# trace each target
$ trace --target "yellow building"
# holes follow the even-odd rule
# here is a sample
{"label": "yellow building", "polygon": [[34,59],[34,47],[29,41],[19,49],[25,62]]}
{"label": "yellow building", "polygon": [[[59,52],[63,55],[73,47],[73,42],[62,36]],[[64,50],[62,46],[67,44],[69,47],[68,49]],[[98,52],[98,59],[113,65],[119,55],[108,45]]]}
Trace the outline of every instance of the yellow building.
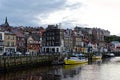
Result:
{"label": "yellow building", "polygon": [[4,36],[4,52],[8,52],[12,53],[16,52],[16,35],[15,34],[11,32],[5,31]]}

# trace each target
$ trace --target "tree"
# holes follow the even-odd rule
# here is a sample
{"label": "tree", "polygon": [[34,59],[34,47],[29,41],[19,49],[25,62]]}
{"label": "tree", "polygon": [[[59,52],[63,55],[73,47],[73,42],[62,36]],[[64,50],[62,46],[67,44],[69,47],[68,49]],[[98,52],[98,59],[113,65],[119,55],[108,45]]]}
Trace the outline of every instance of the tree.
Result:
{"label": "tree", "polygon": [[119,41],[120,43],[120,37],[115,35],[110,35],[112,36],[105,36],[104,40],[105,38],[105,42],[110,43],[112,41]]}

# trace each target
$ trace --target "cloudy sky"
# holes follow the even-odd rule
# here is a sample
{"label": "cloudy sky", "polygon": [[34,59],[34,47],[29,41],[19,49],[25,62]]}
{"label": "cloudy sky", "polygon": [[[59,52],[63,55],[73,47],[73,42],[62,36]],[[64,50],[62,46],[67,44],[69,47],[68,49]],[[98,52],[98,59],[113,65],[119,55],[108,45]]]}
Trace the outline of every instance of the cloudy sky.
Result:
{"label": "cloudy sky", "polygon": [[83,26],[92,28],[95,27],[104,29],[110,31],[112,35],[120,35],[120,31],[119,29],[120,25],[119,20],[120,22],[120,0],[0,0],[0,24],[4,23],[5,18],[7,15],[9,23],[12,26],[22,26],[20,25],[27,26],[38,26],[50,24],[56,24],[61,23],[67,27],[74,27],[75,25],[79,26]]}

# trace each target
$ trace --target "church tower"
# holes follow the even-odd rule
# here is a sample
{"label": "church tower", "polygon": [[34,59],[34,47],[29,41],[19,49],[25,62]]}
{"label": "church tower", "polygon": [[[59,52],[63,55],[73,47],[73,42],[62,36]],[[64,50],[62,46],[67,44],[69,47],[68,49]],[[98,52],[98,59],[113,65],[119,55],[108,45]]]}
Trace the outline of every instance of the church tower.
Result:
{"label": "church tower", "polygon": [[7,20],[7,16],[5,19],[5,23],[4,23],[6,27],[9,27],[9,24]]}

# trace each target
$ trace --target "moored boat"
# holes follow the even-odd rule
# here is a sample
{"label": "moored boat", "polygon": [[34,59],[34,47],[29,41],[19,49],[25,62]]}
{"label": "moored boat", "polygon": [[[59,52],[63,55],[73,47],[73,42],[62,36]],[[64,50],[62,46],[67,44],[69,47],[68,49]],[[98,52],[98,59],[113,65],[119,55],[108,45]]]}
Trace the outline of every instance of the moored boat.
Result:
{"label": "moored boat", "polygon": [[92,59],[101,59],[103,57],[101,56],[92,56]]}
{"label": "moored boat", "polygon": [[113,53],[107,53],[102,56],[106,58],[107,56],[109,58],[110,57],[114,57],[116,55]]}
{"label": "moored boat", "polygon": [[64,59],[64,63],[67,64],[81,64],[89,62],[87,61],[89,60],[84,57],[82,57],[74,55],[73,56],[67,57]]}
{"label": "moored boat", "polygon": [[99,53],[94,53],[93,57],[92,55],[92,60],[95,60],[102,59],[102,55]]}

